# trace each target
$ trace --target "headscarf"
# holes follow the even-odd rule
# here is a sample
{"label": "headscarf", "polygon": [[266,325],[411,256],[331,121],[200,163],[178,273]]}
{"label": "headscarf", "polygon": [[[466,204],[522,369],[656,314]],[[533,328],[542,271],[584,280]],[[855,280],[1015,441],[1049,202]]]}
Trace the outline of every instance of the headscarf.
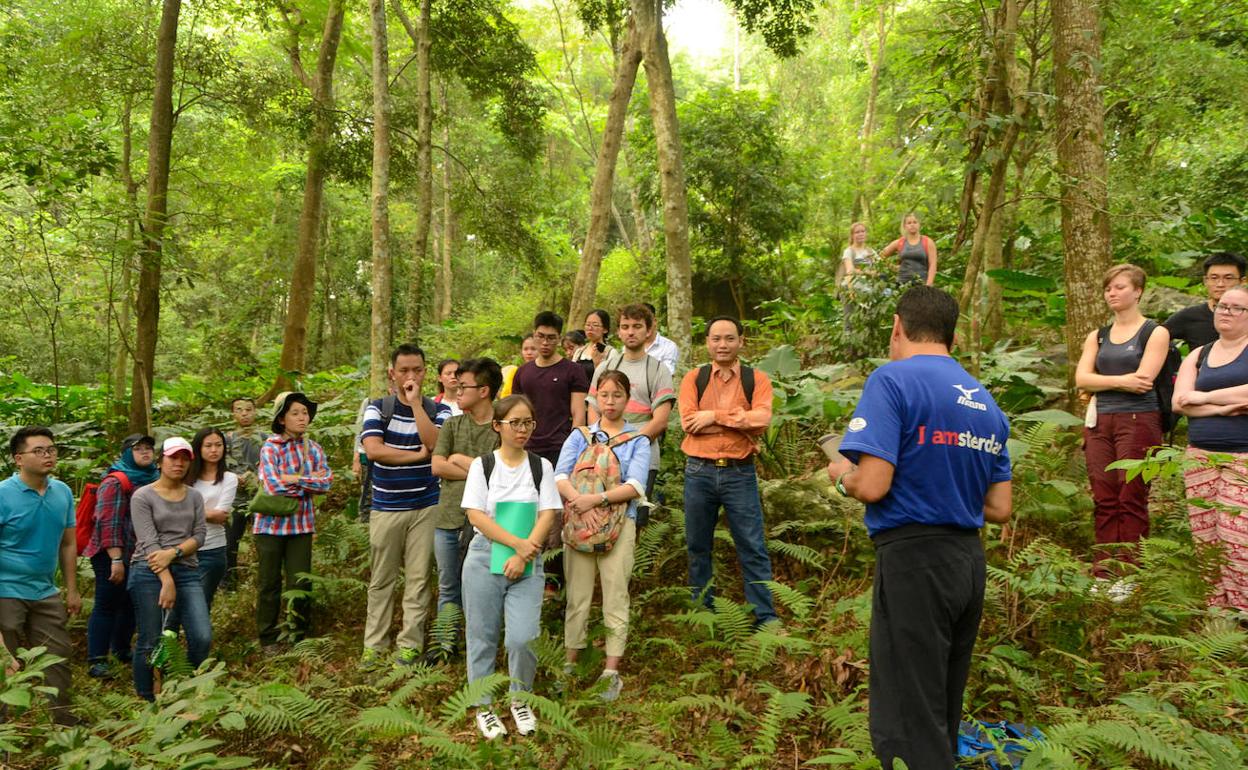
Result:
{"label": "headscarf", "polygon": [[123,451],[119,459],[110,466],[109,472],[119,471],[124,473],[135,488],[155,482],[159,475],[159,471],[154,462],[146,468],[135,465],[133,454],[133,447],[127,447]]}

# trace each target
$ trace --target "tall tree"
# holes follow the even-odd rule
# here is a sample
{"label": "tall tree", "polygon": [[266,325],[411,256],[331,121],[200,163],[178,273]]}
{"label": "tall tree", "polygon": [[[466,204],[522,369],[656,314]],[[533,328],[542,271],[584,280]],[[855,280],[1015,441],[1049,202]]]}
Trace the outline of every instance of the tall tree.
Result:
{"label": "tall tree", "polygon": [[1098,0],[1051,0],[1055,73],[1057,165],[1061,181],[1061,219],[1066,289],[1066,345],[1070,362],[1078,360],[1086,333],[1100,324],[1105,313],[1101,295],[1101,277],[1110,264],[1111,250],[1108,211],[1107,164],[1104,146],[1104,113],[1099,76],[1101,65],[1101,20]]}
{"label": "tall tree", "polygon": [[872,190],[874,186],[870,163],[872,140],[875,128],[880,81],[887,49],[887,40],[895,18],[894,12],[895,0],[885,0],[876,8],[873,39],[868,33],[865,26],[860,36],[863,52],[867,59],[869,72],[867,98],[859,140],[859,169],[853,209],[855,219],[869,221],[871,216]]}
{"label": "tall tree", "polygon": [[597,155],[590,195],[590,219],[574,285],[569,319],[574,323],[584,318],[594,306],[598,277],[610,227],[615,171],[622,143],[629,104],[642,58],[642,49],[634,19],[630,17],[627,23],[623,46],[616,60],[614,78],[601,145]]}
{"label": "tall tree", "polygon": [[173,120],[173,93],[174,65],[181,0],[164,0],[157,39],[153,101],[149,127],[146,206],[140,271],[136,305],[135,356],[128,428],[132,431],[150,432],[151,420],[152,385],[160,308],[160,289],[164,233],[167,220],[167,200]]}
{"label": "tall tree", "polygon": [[430,0],[419,0],[419,14],[414,25],[402,7],[401,0],[394,0],[393,6],[412,40],[415,50],[415,84],[417,96],[416,165],[416,214],[409,295],[408,313],[405,326],[407,337],[414,341],[418,336],[423,295],[423,275],[429,252],[430,233],[432,228],[433,169],[432,158],[432,125],[433,119],[431,82],[432,10]]}
{"label": "tall tree", "polygon": [[452,192],[452,168],[450,156],[451,138],[451,124],[449,112],[449,103],[446,85],[444,81],[440,90],[441,111],[444,117],[442,141],[445,157],[442,164],[442,217],[441,262],[437,275],[437,307],[436,320],[440,323],[449,319],[452,311],[453,261],[456,226]]}
{"label": "tall tree", "polygon": [[387,364],[391,344],[393,263],[391,257],[388,197],[390,170],[390,122],[392,107],[389,89],[389,59],[385,0],[369,0],[373,48],[372,57],[373,105],[373,162],[371,187],[372,289],[370,324],[370,365],[369,388],[371,397],[380,397],[386,394]]}
{"label": "tall tree", "polygon": [[334,128],[333,75],[344,19],[345,7],[341,0],[329,0],[321,35],[315,71],[309,76],[303,63],[300,35],[306,20],[299,10],[284,5],[280,7],[287,26],[286,49],[295,78],[310,92],[312,99],[312,126],[308,141],[303,201],[297,232],[297,249],[292,269],[280,362],[282,371],[262,400],[267,400],[281,390],[289,388],[291,383],[288,373],[303,372],[306,353],[307,323],[314,294],[324,186]]}

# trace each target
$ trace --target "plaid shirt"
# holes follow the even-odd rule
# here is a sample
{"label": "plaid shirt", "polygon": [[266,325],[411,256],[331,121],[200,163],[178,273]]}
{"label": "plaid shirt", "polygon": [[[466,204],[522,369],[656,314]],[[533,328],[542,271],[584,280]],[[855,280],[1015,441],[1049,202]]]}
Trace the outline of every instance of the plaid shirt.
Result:
{"label": "plaid shirt", "polygon": [[[264,491],[270,494],[297,497],[300,501],[299,509],[292,516],[271,516],[256,514],[253,534],[288,536],[315,533],[313,494],[328,492],[332,482],[332,473],[322,448],[312,439],[289,440],[282,436],[271,436],[262,446],[259,467],[259,478]],[[283,475],[300,475],[296,484],[284,484],[279,477]],[[325,472],[323,477],[313,476],[319,472]]]}
{"label": "plaid shirt", "polygon": [[136,538],[130,516],[130,508],[129,504],[131,495],[138,487],[132,488],[129,494],[124,491],[120,482],[110,475],[101,482],[97,490],[97,498],[95,510],[95,524],[90,541],[83,555],[88,558],[105,549],[114,547],[123,549],[122,558],[128,563],[135,548]]}

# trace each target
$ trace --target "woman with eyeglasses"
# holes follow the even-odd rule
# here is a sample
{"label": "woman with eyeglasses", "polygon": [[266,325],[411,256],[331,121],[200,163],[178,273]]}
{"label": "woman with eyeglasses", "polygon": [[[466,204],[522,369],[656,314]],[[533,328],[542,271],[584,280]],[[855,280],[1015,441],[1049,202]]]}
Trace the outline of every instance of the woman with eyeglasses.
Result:
{"label": "woman with eyeglasses", "polygon": [[[563,445],[556,471],[556,484],[565,502],[565,517],[576,529],[595,534],[608,524],[613,511],[624,508],[624,517],[617,538],[604,549],[585,552],[568,540],[568,527],[563,531],[567,601],[565,617],[565,674],[570,674],[582,650],[587,647],[587,627],[596,581],[601,580],[604,624],[607,628],[605,668],[598,681],[606,685],[599,696],[606,702],[617,700],[623,686],[619,671],[628,635],[630,601],[628,586],[634,560],[637,503],[644,495],[650,464],[650,441],[623,418],[632,388],[628,376],[620,370],[603,371],[597,384],[596,405],[601,419],[586,428],[574,430]],[[590,438],[607,445],[619,464],[621,482],[610,488],[577,486],[577,473]]]}
{"label": "woman with eyeglasses", "polygon": [[[524,395],[513,395],[496,402],[493,409],[493,428],[501,438],[498,450],[471,461],[461,503],[475,531],[462,567],[462,590],[466,623],[467,677],[470,683],[493,674],[500,633],[504,635],[512,691],[531,691],[538,662],[530,644],[539,634],[544,575],[541,559],[542,545],[562,506],[550,462],[524,449],[536,425],[531,402]],[[488,693],[478,704],[475,723],[486,740],[507,734],[506,727],[492,708]],[[510,710],[519,734],[530,735],[538,726],[530,706],[513,698]]]}
{"label": "woman with eyeglasses", "polygon": [[1183,362],[1176,380],[1173,401],[1174,410],[1189,417],[1188,466],[1184,475],[1193,540],[1223,548],[1227,559],[1209,597],[1209,605],[1248,613],[1248,287],[1238,286],[1225,291],[1214,307],[1214,325],[1219,337],[1213,342],[1192,351]]}
{"label": "woman with eyeglasses", "polygon": [[1105,589],[1111,601],[1124,601],[1134,589],[1134,584],[1121,579],[1110,584],[1111,573],[1104,561],[1108,556],[1134,563],[1137,557],[1134,547],[1112,552],[1108,544],[1134,544],[1149,535],[1149,484],[1138,476],[1128,482],[1124,470],[1110,470],[1106,467],[1121,459],[1142,459],[1150,447],[1162,444],[1161,411],[1153,383],[1164,363],[1170,340],[1167,329],[1144,317],[1139,308],[1147,274],[1136,265],[1122,264],[1109,268],[1103,280],[1103,295],[1114,320],[1111,325],[1088,332],[1074,379],[1078,388],[1094,394],[1085,427],[1085,456],[1094,504],[1094,525],[1097,548],[1094,555],[1095,592]]}

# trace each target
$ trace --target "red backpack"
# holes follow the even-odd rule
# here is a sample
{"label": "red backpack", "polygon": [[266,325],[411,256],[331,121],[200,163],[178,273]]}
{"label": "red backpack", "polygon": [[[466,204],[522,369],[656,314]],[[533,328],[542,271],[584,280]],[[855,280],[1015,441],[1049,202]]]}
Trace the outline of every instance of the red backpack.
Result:
{"label": "red backpack", "polygon": [[[77,552],[80,556],[85,551],[91,540],[95,527],[95,513],[97,504],[99,484],[95,483],[88,483],[84,488],[75,510]],[[133,489],[133,485],[123,471],[113,471],[105,476],[104,480],[111,477],[117,479],[124,493],[128,495]]]}

